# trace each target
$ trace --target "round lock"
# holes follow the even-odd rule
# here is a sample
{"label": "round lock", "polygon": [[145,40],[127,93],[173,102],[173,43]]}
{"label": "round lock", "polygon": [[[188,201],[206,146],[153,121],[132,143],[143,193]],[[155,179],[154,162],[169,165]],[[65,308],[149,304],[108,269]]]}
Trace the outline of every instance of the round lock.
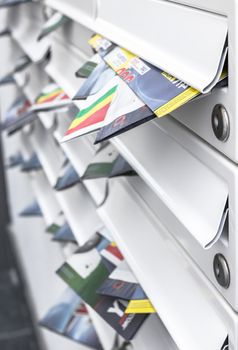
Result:
{"label": "round lock", "polygon": [[213,264],[213,268],[215,276],[217,281],[222,287],[227,288],[229,287],[230,283],[230,272],[228,264],[225,258],[222,254],[216,254],[214,258]]}
{"label": "round lock", "polygon": [[227,112],[224,106],[220,104],[217,104],[214,108],[212,112],[212,125],[213,131],[218,140],[225,142],[228,138],[230,133],[230,128],[229,117]]}

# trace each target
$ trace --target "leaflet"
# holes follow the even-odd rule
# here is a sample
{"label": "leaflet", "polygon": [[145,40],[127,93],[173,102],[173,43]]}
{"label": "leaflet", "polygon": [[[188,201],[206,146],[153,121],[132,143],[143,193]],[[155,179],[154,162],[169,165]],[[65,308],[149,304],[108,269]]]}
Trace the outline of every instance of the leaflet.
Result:
{"label": "leaflet", "polygon": [[86,308],[80,297],[72,290],[69,287],[63,294],[55,305],[51,307],[45,316],[44,316],[39,323],[42,327],[64,336],[79,343],[87,346],[90,348],[97,350],[103,350],[102,346],[99,339],[93,324],[89,316]]}
{"label": "leaflet", "polygon": [[35,199],[33,202],[29,204],[26,208],[21,211],[19,215],[22,217],[35,216],[41,216],[43,215],[40,207],[37,201]]}
{"label": "leaflet", "polygon": [[56,30],[69,20],[69,18],[59,12],[55,12],[47,21],[43,26],[42,30],[39,35],[37,39],[39,41],[51,33]]}

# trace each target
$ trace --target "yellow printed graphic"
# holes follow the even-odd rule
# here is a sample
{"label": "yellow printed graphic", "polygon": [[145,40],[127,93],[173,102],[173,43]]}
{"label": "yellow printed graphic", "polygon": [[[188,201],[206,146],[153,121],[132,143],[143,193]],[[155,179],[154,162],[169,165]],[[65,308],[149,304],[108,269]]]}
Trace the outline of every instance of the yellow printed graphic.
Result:
{"label": "yellow printed graphic", "polygon": [[165,104],[154,111],[157,117],[162,117],[172,112],[176,109],[183,105],[194,98],[200,94],[201,93],[197,90],[191,87],[190,87],[184,91],[179,95],[169,101]]}
{"label": "yellow printed graphic", "polygon": [[156,313],[156,311],[149,299],[146,299],[142,300],[131,300],[128,305],[126,310],[125,311],[126,314],[133,313],[143,314],[146,313],[150,314],[151,313]]}
{"label": "yellow printed graphic", "polygon": [[91,38],[90,39],[88,42],[90,46],[91,46],[95,49],[97,49],[100,43],[103,38],[101,35],[97,34],[95,35]]}

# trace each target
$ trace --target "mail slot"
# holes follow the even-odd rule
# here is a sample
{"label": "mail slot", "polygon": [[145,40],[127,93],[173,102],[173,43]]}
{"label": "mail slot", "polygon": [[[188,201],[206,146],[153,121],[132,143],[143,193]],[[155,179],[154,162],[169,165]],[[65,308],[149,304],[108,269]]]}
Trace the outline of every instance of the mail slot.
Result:
{"label": "mail slot", "polygon": [[[11,35],[34,62],[40,61],[44,56],[47,52],[49,48],[48,42],[44,40],[39,42],[37,40],[38,36],[41,32],[42,26],[45,21],[42,10],[39,4],[35,3],[23,5],[19,8],[13,7],[7,10],[7,18],[6,20],[11,31]],[[31,19],[34,18],[34,21]]]}
{"label": "mail slot", "polygon": [[[98,209],[99,214],[114,236],[117,243],[124,253],[138,280],[147,287],[146,292],[158,312],[160,317],[179,349],[188,350],[198,350],[202,349],[211,350],[221,349],[227,333],[231,344],[231,350],[236,349],[236,337],[233,332],[237,324],[237,316],[223,299],[220,294],[216,292],[205,278],[200,278],[201,271],[195,267],[191,259],[189,263],[183,249],[171,238],[166,229],[157,219],[144,202],[140,187],[135,188],[133,182],[139,180],[133,179],[128,182],[125,178],[118,181],[112,180],[110,184],[109,196],[105,204]],[[161,264],[153,264],[157,256],[159,256]],[[179,283],[177,278],[179,275]]]}
{"label": "mail slot", "polygon": [[[166,117],[145,124],[113,139],[113,143],[118,149],[126,160],[135,168],[138,173],[151,188],[151,193],[147,190],[143,192],[143,199],[153,203],[152,210],[156,212],[162,222],[192,257],[207,276],[234,308],[238,310],[237,290],[238,286],[235,278],[238,266],[236,262],[237,222],[236,214],[237,210],[237,184],[238,174],[236,165],[218,152],[193,135],[170,117]],[[213,259],[219,253],[226,257],[229,267],[231,282],[228,288],[221,286],[217,280],[213,270]]]}
{"label": "mail slot", "polygon": [[[237,8],[234,1],[227,3],[219,1],[206,2],[202,0],[165,1],[161,0],[153,1],[146,0],[140,1],[121,1],[116,4],[108,0],[102,0],[98,8],[98,15],[96,21],[97,30],[106,37],[185,82],[197,89],[204,92],[211,90],[217,80],[227,56],[227,51],[229,47],[229,54],[227,59],[229,75],[228,86],[214,90],[202,99],[193,102],[174,112],[173,116],[234,161],[238,162],[236,117],[237,113],[237,90],[236,49],[237,45],[235,20]],[[221,105],[226,109],[229,132],[225,140],[220,140],[213,131],[212,118],[213,109],[217,105]],[[132,12],[136,12],[135,16],[131,17]],[[117,13],[124,14],[118,17]],[[144,12],[146,7],[146,17]]]}

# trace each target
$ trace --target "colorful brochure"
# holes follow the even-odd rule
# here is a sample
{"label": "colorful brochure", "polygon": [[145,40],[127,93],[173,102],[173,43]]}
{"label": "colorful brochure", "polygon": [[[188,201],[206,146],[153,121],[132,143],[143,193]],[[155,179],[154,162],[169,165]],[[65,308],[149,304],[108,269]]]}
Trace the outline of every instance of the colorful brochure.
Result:
{"label": "colorful brochure", "polygon": [[36,153],[33,153],[30,158],[22,163],[22,167],[21,170],[23,172],[27,172],[41,170],[42,168],[42,166],[40,162]]}
{"label": "colorful brochure", "polygon": [[104,120],[104,124],[97,134],[95,143],[101,142],[110,138],[118,135],[129,130],[146,122],[155,118],[155,115],[136,95],[124,81],[122,81],[118,87],[117,91],[117,95],[115,99]]}
{"label": "colorful brochure", "polygon": [[61,108],[68,106],[72,104],[72,102],[65,92],[58,85],[54,83],[50,83],[44,88],[40,94],[36,99],[34,105],[32,106],[33,110],[38,112],[42,111],[49,111]]}
{"label": "colorful brochure", "polygon": [[68,242],[77,243],[76,239],[70,226],[66,221],[55,233],[52,239],[53,241],[64,242]]}
{"label": "colorful brochure", "polygon": [[85,100],[80,102],[80,110],[71,124],[62,141],[62,142],[70,140],[74,138],[97,130],[103,126],[103,122],[110,106],[116,93],[118,82],[119,84],[120,79],[115,76],[97,93],[89,97]]}
{"label": "colorful brochure", "polygon": [[69,18],[59,12],[55,12],[47,21],[44,25],[41,32],[38,37],[37,40],[39,41],[41,40],[48,35],[59,28],[61,26],[69,20]]}
{"label": "colorful brochure", "polygon": [[74,291],[69,288],[63,294],[56,304],[51,308],[49,310],[39,323],[43,327],[58,334],[62,335],[68,338],[86,346],[93,349],[99,350],[103,350],[102,346],[99,340],[98,336],[84,304],[78,295]]}
{"label": "colorful brochure", "polygon": [[75,254],[57,271],[58,275],[88,304],[107,322],[122,336],[127,340],[132,339],[146,318],[146,315],[137,314],[125,314],[125,310],[127,306],[127,302],[118,299],[101,296],[95,292],[108,277],[109,272],[103,263],[97,250],[95,248],[87,252]]}
{"label": "colorful brochure", "polygon": [[95,55],[91,57],[91,59],[83,64],[75,73],[76,77],[80,78],[84,78],[87,79],[98,65],[101,62],[103,62],[99,54],[95,54]]}
{"label": "colorful brochure", "polygon": [[24,161],[23,157],[21,153],[22,152],[18,152],[15,154],[10,156],[7,162],[6,167],[8,168],[12,168],[17,166],[22,165],[22,164]]}
{"label": "colorful brochure", "polygon": [[24,209],[21,211],[19,215],[22,217],[35,216],[41,216],[43,215],[40,207],[37,201],[35,199],[33,202]]}
{"label": "colorful brochure", "polygon": [[35,103],[32,106],[29,101],[23,96],[16,99],[13,104],[7,112],[5,120],[1,125],[0,131],[2,131],[7,129],[14,132],[18,130],[27,124],[35,120],[37,116],[36,112],[45,112],[59,109],[68,106],[72,104],[72,102],[69,98],[64,92],[57,84],[51,83],[44,88],[41,93],[36,99]]}
{"label": "colorful brochure", "polygon": [[[187,84],[145,61],[134,54],[112,43],[108,40],[99,35],[95,35],[89,42],[92,47],[102,56],[105,61],[128,85],[141,100],[145,104],[155,113],[158,118],[166,115],[198,96],[200,92]],[[222,75],[221,79],[224,79],[227,75],[227,71]]]}
{"label": "colorful brochure", "polygon": [[[117,135],[156,117],[151,110],[147,107],[145,105],[127,85],[122,79],[118,79],[116,92],[114,97],[100,124],[97,124],[97,120],[91,120],[92,126],[90,130],[81,130],[80,134],[72,133],[70,138],[80,136],[88,132],[94,131],[101,128],[96,139],[96,143]],[[75,99],[82,99],[87,98],[86,101],[90,101],[94,95],[101,96],[101,92],[106,85],[104,84],[110,84],[111,81],[115,81],[115,77],[112,79],[115,74],[115,72],[109,74],[110,82],[108,83],[104,77],[104,73],[101,72],[101,67],[105,68],[106,63],[102,62],[96,67],[74,98]],[[83,108],[83,104],[78,107]],[[100,80],[97,80],[99,75]],[[108,71],[111,71],[110,67]],[[98,90],[100,86],[101,90]]]}
{"label": "colorful brochure", "polygon": [[59,191],[64,190],[70,188],[75,185],[79,183],[81,180],[78,174],[70,162],[67,162],[67,164],[64,164],[61,170],[58,178],[56,183],[54,187],[56,191]]}

